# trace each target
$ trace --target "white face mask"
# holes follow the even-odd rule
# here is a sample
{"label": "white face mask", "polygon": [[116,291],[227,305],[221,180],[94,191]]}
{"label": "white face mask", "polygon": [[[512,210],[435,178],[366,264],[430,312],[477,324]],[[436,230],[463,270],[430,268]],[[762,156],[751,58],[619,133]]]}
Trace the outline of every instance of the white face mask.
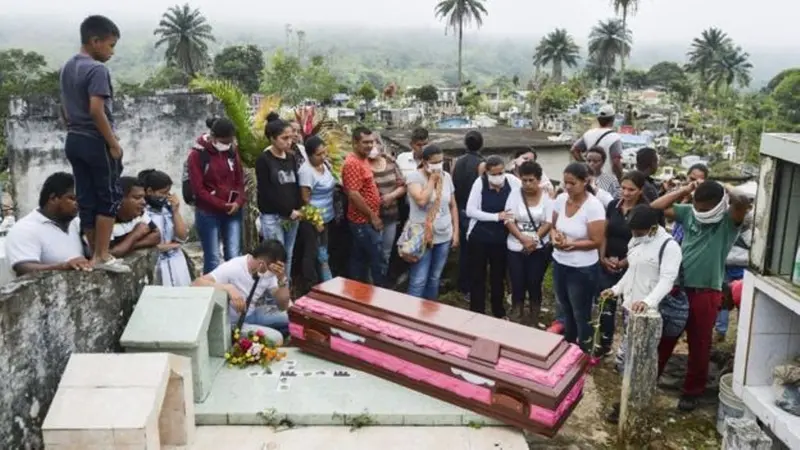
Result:
{"label": "white face mask", "polygon": [[428,171],[432,173],[437,172],[442,172],[443,168],[443,162],[439,162],[441,163],[429,163],[428,166]]}
{"label": "white face mask", "polygon": [[692,211],[696,221],[702,224],[715,224],[720,222],[724,217],[728,209],[728,197],[726,193],[722,199],[715,207],[708,211],[702,212],[697,211],[693,205],[692,207]]}
{"label": "white face mask", "polygon": [[380,152],[378,148],[377,147],[373,147],[370,151],[368,155],[368,158],[371,159],[376,159],[380,154]]}
{"label": "white face mask", "polygon": [[230,144],[223,144],[216,142],[213,145],[215,149],[222,152],[231,150],[232,145]]}
{"label": "white face mask", "polygon": [[505,180],[505,174],[500,174],[498,175],[488,175],[488,179],[489,183],[496,186],[502,186]]}

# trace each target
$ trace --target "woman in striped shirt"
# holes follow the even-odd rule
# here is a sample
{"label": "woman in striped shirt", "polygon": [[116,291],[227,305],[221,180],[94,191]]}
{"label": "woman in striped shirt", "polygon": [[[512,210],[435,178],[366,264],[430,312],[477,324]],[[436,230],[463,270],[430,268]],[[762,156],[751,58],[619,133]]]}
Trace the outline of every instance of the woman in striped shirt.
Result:
{"label": "woman in striped shirt", "polygon": [[405,180],[396,162],[388,155],[384,153],[383,143],[379,139],[371,151],[368,158],[381,198],[381,209],[380,214],[383,225],[383,249],[384,267],[388,267],[395,240],[399,218],[399,209],[398,200],[406,194]]}

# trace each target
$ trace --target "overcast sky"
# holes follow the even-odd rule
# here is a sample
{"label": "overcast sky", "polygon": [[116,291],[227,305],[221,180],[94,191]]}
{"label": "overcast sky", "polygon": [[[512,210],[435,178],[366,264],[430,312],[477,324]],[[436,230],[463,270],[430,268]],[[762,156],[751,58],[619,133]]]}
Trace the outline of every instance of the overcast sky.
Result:
{"label": "overcast sky", "polygon": [[[723,28],[739,45],[762,48],[790,46],[800,41],[800,27],[796,24],[800,13],[800,0],[760,0],[756,2],[741,0],[640,0],[639,12],[630,21],[637,43],[685,43],[704,29],[713,26]],[[201,9],[212,23],[239,21],[275,26],[290,22],[297,28],[307,28],[314,24],[376,28],[393,27],[442,28],[433,16],[434,0],[192,0],[190,4]],[[485,4],[489,13],[484,22],[483,32],[495,35],[541,35],[556,27],[565,27],[581,41],[585,40],[591,26],[598,21],[612,16],[612,9],[607,0],[487,0]],[[184,1],[178,0],[0,0],[0,28],[5,15],[11,13],[57,15],[61,20],[78,22],[84,15],[100,13],[122,22],[140,18],[154,23],[167,7]]]}

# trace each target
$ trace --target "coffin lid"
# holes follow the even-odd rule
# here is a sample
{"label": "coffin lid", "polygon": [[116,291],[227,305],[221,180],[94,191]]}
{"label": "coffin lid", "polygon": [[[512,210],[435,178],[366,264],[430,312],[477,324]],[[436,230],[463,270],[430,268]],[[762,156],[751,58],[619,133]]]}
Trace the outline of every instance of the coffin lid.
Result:
{"label": "coffin lid", "polygon": [[333,297],[341,301],[361,306],[360,310],[367,311],[371,316],[390,321],[393,317],[402,318],[453,334],[472,339],[471,357],[491,363],[501,350],[510,350],[541,361],[546,361],[559,348],[563,349],[565,344],[562,336],[440,303],[421,299],[386,289],[339,277],[317,285],[308,296],[323,301],[328,297]]}

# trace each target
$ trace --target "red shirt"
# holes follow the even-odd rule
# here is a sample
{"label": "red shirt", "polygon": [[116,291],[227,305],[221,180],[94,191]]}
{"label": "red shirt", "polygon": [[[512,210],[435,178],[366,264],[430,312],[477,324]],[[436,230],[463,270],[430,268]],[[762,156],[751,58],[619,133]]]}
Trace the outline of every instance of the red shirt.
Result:
{"label": "red shirt", "polygon": [[[241,160],[235,147],[226,152],[221,152],[214,148],[207,136],[205,135],[198,138],[187,159],[189,181],[194,195],[197,209],[210,214],[227,214],[228,210],[225,205],[229,201],[232,191],[238,192],[236,202],[242,207],[246,199],[244,181],[244,177]],[[208,166],[204,173],[202,161],[199,152],[207,152],[209,156]]]}
{"label": "red shirt", "polygon": [[[361,159],[352,153],[349,153],[346,158],[342,170],[342,182],[345,192],[349,191],[358,192],[362,197],[369,208],[377,215],[380,209],[380,194],[374,179],[369,163],[366,159]],[[348,202],[347,218],[351,223],[364,224],[369,223],[369,217],[362,214],[352,202]]]}

